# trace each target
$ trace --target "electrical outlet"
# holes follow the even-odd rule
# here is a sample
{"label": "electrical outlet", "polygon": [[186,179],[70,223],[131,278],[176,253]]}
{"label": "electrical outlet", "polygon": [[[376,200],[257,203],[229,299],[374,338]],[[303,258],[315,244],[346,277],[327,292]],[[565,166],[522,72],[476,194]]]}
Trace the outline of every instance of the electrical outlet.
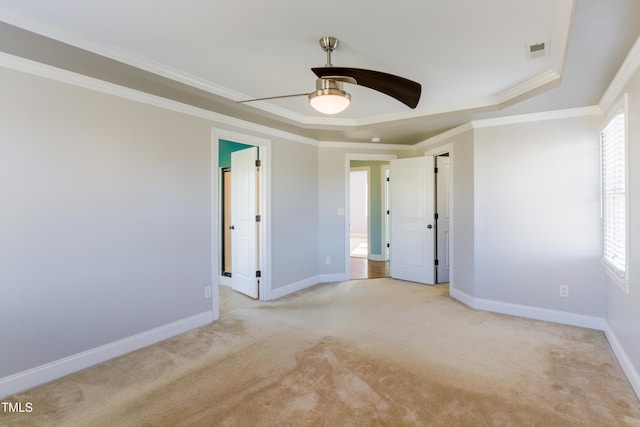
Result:
{"label": "electrical outlet", "polygon": [[331,257],[326,257],[325,260],[326,265],[330,265],[332,260],[331,261]]}
{"label": "electrical outlet", "polygon": [[205,287],[204,288],[204,298],[207,299],[212,297],[212,290],[211,286],[207,286]]}
{"label": "electrical outlet", "polygon": [[569,295],[569,289],[568,285],[560,285],[559,292],[560,297],[568,297]]}

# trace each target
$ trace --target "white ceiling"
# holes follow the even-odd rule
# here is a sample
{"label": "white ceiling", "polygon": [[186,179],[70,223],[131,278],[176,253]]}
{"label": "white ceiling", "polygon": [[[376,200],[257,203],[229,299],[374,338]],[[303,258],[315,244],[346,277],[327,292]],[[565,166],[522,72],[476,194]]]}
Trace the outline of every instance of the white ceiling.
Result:
{"label": "white ceiling", "polygon": [[[640,32],[640,3],[636,0],[455,0],[396,0],[392,2],[373,2],[369,0],[324,0],[320,2],[297,0],[252,1],[212,0],[0,0],[0,21],[75,46],[234,101],[314,91],[316,77],[309,68],[324,65],[327,57],[317,44],[320,37],[331,34],[341,41],[333,56],[333,65],[371,69],[407,77],[423,84],[422,99],[414,111],[392,98],[366,88],[347,84],[353,103],[346,111],[335,116],[323,116],[311,109],[305,96],[239,105],[227,101],[223,113],[239,117],[260,117],[270,125],[322,140],[367,142],[376,135],[385,143],[414,143],[474,118],[514,112],[523,113],[596,104]],[[539,42],[548,43],[548,55],[532,60],[527,54],[527,46]]]}

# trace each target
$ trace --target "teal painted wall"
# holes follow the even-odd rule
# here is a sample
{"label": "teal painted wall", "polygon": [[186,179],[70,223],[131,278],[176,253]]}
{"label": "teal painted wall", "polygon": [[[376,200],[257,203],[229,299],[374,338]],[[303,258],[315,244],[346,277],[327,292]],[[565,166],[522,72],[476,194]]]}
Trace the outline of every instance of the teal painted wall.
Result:
{"label": "teal painted wall", "polygon": [[220,139],[219,142],[219,167],[222,168],[231,167],[231,153],[235,151],[246,149],[252,147],[251,145],[243,144],[226,140]]}
{"label": "teal painted wall", "polygon": [[383,255],[382,249],[383,241],[382,230],[383,220],[382,211],[383,207],[382,188],[382,173],[381,166],[390,164],[385,161],[362,161],[352,160],[349,167],[370,167],[369,184],[369,201],[370,205],[369,220],[369,241],[370,251],[372,255]]}

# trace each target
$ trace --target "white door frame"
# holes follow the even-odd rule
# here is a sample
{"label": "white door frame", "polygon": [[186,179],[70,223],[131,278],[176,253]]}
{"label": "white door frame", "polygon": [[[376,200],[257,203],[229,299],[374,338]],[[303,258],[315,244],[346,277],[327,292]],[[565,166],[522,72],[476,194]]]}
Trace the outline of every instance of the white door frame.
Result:
{"label": "white door frame", "polygon": [[389,237],[388,239],[389,228],[390,228],[388,224],[389,220],[389,214],[387,213],[390,208],[386,205],[386,201],[389,196],[388,185],[390,184],[386,180],[386,175],[385,171],[390,170],[390,165],[381,165],[381,175],[382,201],[383,199],[381,216],[382,220],[382,253],[382,261],[389,261]]}
{"label": "white door frame", "polygon": [[389,161],[397,158],[397,155],[393,154],[377,154],[355,153],[345,153],[344,180],[345,197],[344,204],[345,208],[344,223],[344,254],[345,276],[347,281],[350,277],[350,233],[349,229],[350,207],[350,164],[352,160],[371,161]]}
{"label": "white door frame", "polygon": [[212,267],[212,305],[215,319],[219,319],[219,302],[220,262],[219,255],[222,249],[220,236],[221,220],[221,205],[219,186],[219,140],[223,139],[244,144],[256,146],[260,148],[261,173],[259,195],[259,201],[261,212],[261,225],[259,235],[260,266],[261,274],[259,289],[260,300],[266,301],[270,299],[271,289],[271,176],[271,140],[218,128],[212,128],[211,151],[211,175],[212,207],[211,211],[212,219],[211,235],[212,253],[211,263]]}
{"label": "white door frame", "polygon": [[455,221],[454,216],[455,212],[454,205],[454,162],[454,146],[451,142],[450,143],[425,151],[424,155],[438,156],[449,153],[450,162],[449,203],[450,214],[449,221],[450,244],[449,248],[450,252],[449,289],[449,294],[455,287],[454,270],[455,260],[454,240],[455,226]]}

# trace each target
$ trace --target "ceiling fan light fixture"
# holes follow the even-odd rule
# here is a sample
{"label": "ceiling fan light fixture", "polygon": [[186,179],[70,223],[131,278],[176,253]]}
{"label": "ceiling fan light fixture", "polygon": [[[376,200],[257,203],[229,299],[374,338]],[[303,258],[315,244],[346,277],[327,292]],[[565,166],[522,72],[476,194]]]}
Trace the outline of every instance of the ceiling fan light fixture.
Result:
{"label": "ceiling fan light fixture", "polygon": [[351,97],[350,94],[343,90],[341,82],[329,79],[321,79],[316,79],[316,91],[309,94],[309,101],[311,106],[320,113],[330,115],[336,114],[345,110],[350,104]]}

